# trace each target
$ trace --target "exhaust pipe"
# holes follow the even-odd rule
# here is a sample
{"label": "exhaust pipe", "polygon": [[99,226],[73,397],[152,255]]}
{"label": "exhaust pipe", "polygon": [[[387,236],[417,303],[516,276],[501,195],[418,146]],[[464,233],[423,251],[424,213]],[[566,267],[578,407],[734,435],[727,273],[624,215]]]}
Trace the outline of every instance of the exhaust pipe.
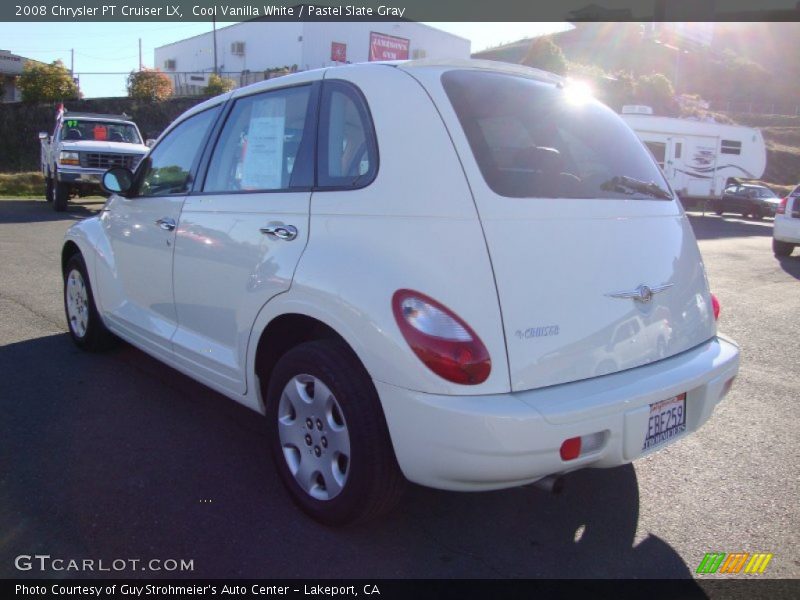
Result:
{"label": "exhaust pipe", "polygon": [[551,475],[534,482],[535,486],[544,491],[557,495],[563,493],[565,482],[565,478],[561,475]]}

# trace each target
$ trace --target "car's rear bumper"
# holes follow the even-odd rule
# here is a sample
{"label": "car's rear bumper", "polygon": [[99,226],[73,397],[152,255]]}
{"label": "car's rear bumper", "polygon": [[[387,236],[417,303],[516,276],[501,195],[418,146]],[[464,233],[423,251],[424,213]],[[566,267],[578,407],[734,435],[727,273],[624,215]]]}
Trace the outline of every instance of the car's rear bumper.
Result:
{"label": "car's rear bumper", "polygon": [[778,215],[775,220],[774,225],[773,236],[776,240],[789,243],[800,244],[800,218],[794,218]]}
{"label": "car's rear bumper", "polygon": [[769,203],[761,204],[759,208],[763,216],[767,216],[774,217],[776,213],[777,208],[776,204]]}
{"label": "car's rear bumper", "polygon": [[[693,349],[652,364],[596,378],[529,391],[487,396],[447,396],[424,394],[376,381],[400,468],[410,481],[435,488],[471,491],[504,488],[530,483],[546,476],[586,467],[614,467],[631,461],[654,450],[642,451],[651,404],[686,392],[686,431],[680,438],[698,429],[710,416],[729,388],[739,368],[739,351],[734,342],[716,337]],[[561,460],[559,449],[564,440],[600,432],[601,446],[570,461]]]}

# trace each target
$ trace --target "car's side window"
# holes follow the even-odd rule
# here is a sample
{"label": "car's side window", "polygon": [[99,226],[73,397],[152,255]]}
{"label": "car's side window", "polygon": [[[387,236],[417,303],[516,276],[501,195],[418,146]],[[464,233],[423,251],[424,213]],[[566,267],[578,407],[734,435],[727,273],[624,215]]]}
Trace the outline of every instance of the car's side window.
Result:
{"label": "car's side window", "polygon": [[187,118],[168,133],[148,155],[140,176],[137,196],[160,196],[188,192],[192,167],[202,149],[203,141],[214,122],[219,111],[218,106]]}
{"label": "car's side window", "polygon": [[317,167],[317,186],[323,188],[354,188],[363,187],[372,181],[377,173],[378,153],[373,125],[365,100],[357,88],[344,82],[330,80],[324,82],[320,117],[319,148]]}
{"label": "car's side window", "polygon": [[238,99],[227,119],[211,158],[203,190],[205,192],[269,191],[311,186],[310,171],[296,167],[304,140],[308,134],[308,111],[311,94],[311,84],[256,94]]}

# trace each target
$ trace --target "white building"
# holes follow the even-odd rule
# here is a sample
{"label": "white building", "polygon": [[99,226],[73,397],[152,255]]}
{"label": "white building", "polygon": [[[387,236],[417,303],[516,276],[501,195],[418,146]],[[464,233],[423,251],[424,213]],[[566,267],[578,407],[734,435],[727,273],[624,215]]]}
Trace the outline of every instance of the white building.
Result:
{"label": "white building", "polygon": [[[268,78],[268,71],[286,67],[302,71],[339,64],[398,59],[439,58],[470,58],[470,40],[415,22],[290,22],[248,21],[216,29],[217,72],[241,85]],[[171,75],[177,94],[197,94],[206,83],[208,75],[214,71],[214,40],[213,31],[155,48],[155,67]]]}

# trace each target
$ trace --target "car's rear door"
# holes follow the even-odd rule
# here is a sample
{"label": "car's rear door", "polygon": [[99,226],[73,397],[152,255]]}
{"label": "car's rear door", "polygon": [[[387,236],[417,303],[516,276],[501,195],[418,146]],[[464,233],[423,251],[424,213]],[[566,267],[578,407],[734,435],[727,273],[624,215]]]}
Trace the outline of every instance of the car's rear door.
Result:
{"label": "car's rear door", "polygon": [[171,129],[151,152],[137,174],[137,182],[128,197],[113,195],[104,209],[101,219],[110,245],[110,255],[102,256],[97,269],[98,286],[103,312],[114,327],[145,348],[159,352],[170,352],[171,338],[177,326],[177,320],[173,297],[172,264],[176,235],[181,209],[198,163],[202,147],[219,113],[220,107],[216,105],[189,116]]}
{"label": "car's rear door", "polygon": [[245,90],[234,93],[214,144],[210,144],[201,166],[202,178],[184,203],[175,243],[174,292],[178,326],[172,339],[176,359],[215,384],[240,394],[246,390],[245,366],[250,330],[259,310],[271,298],[289,288],[297,264],[308,240],[309,205],[312,186],[320,73],[314,72],[282,88],[279,83],[257,91]]}

